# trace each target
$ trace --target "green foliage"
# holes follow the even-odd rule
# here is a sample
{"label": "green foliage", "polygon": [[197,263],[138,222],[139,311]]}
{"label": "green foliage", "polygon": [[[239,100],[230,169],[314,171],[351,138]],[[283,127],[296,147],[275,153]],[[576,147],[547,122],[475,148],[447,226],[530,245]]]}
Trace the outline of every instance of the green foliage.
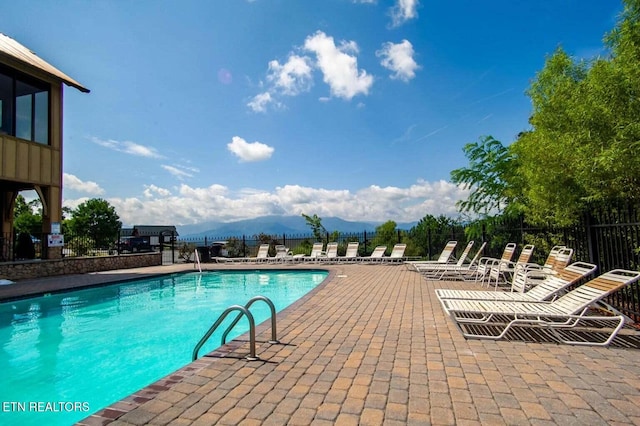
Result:
{"label": "green foliage", "polygon": [[311,229],[315,239],[319,242],[324,240],[324,238],[328,231],[326,229],[322,224],[322,219],[315,214],[313,216],[309,216],[303,213],[302,212],[302,216],[305,220],[307,224]]}
{"label": "green foliage", "polygon": [[396,228],[397,225],[396,222],[390,220],[376,227],[376,233],[374,237],[371,242],[372,247],[383,245],[387,247],[387,253],[389,253],[395,244],[398,243],[398,234]]}
{"label": "green foliage", "polygon": [[312,247],[313,246],[312,242],[308,240],[304,240],[294,248],[291,251],[293,255],[300,254],[308,255],[311,253]]}
{"label": "green foliage", "polygon": [[527,222],[564,226],[573,224],[593,204],[606,204],[618,200],[638,200],[640,190],[640,0],[624,0],[625,7],[615,27],[604,39],[610,56],[587,61],[574,59],[560,47],[548,57],[543,68],[536,75],[527,91],[532,103],[531,128],[521,133],[508,148],[490,137],[482,138],[478,143],[465,145],[464,151],[470,162],[470,166],[452,171],[452,181],[471,189],[470,197],[458,204],[459,210],[481,215],[502,214],[509,217],[516,217],[524,212]]}
{"label": "green foliage", "polygon": [[72,234],[72,237],[65,241],[66,246],[73,250],[69,255],[72,256],[85,256],[89,255],[91,250],[95,249],[96,246],[95,241],[93,238],[86,236],[77,236]]}
{"label": "green foliage", "polygon": [[244,245],[242,239],[236,238],[229,238],[225,246],[229,257],[244,257]]}
{"label": "green foliage", "polygon": [[[262,233],[258,234],[260,235],[255,236],[258,241],[260,245],[263,244],[268,244],[269,248],[268,255],[271,257],[275,256],[276,250],[275,251],[275,246],[280,244],[279,240],[270,235]],[[256,246],[256,250],[258,249]]]}
{"label": "green foliage", "polygon": [[532,220],[549,221],[560,225],[574,223],[581,212],[588,208],[589,203],[605,203],[618,199],[636,199],[640,190],[640,64],[640,1],[628,0],[625,4],[625,9],[613,31],[605,38],[612,55],[606,59],[598,59],[589,63],[575,61],[560,49],[550,57],[529,90],[534,107],[531,123],[534,129],[528,137],[517,141],[515,145],[524,167],[522,171],[530,182],[527,194],[530,202],[528,212]]}
{"label": "green foliage", "polygon": [[451,229],[457,223],[452,219],[443,215],[436,217],[431,215],[427,215],[419,221],[417,225],[411,228],[407,235],[407,239],[402,241],[407,242],[407,249],[405,253],[410,256],[417,256],[424,257],[428,255],[431,249],[432,254],[436,248],[441,249],[451,237]]}
{"label": "green foliage", "polygon": [[194,252],[196,249],[196,245],[192,243],[188,243],[184,242],[179,247],[178,257],[184,261],[185,262],[189,262],[191,261],[191,257]]}
{"label": "green foliage", "polygon": [[32,200],[28,204],[22,195],[18,195],[15,200],[14,213],[14,224],[13,224],[15,232],[20,233],[38,234],[41,233],[42,225],[41,204],[39,200]]}
{"label": "green foliage", "polygon": [[502,211],[509,206],[513,198],[509,191],[509,181],[514,169],[514,158],[507,147],[497,140],[490,136],[481,137],[478,142],[466,144],[463,149],[465,155],[469,160],[469,167],[454,169],[451,173],[452,181],[466,189],[470,189],[470,194],[467,200],[459,200],[457,205],[461,212],[470,212],[484,215],[495,214]]}
{"label": "green foliage", "polygon": [[117,238],[122,225],[116,212],[114,207],[109,204],[106,200],[100,199],[91,199],[79,205],[76,209],[72,211],[72,216],[67,222],[68,230],[73,234],[79,237],[87,237],[93,240],[98,248],[109,248]]}
{"label": "green foliage", "polygon": [[[345,238],[338,244],[338,248],[337,250],[338,256],[345,256],[349,242],[360,242],[359,238],[356,236],[350,236]],[[364,252],[364,245],[359,243],[358,250],[358,255],[361,256],[365,255]],[[332,236],[332,241],[338,240],[339,236],[339,232],[334,232]]]}

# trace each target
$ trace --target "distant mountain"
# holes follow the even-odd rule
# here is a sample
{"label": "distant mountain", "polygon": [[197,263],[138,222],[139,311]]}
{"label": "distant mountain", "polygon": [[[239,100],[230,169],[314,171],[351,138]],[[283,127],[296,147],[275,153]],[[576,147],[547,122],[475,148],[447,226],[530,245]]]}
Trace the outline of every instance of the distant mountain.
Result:
{"label": "distant mountain", "polygon": [[[245,236],[249,237],[262,233],[273,235],[311,234],[311,230],[302,216],[266,216],[257,218],[225,223],[217,222],[209,222],[200,224],[180,226],[176,227],[181,238],[189,239],[206,237],[221,238]],[[353,222],[334,217],[322,218],[322,224],[329,232],[338,231],[342,233],[371,232],[382,223],[368,222]],[[398,224],[398,229],[410,229],[415,223]]]}

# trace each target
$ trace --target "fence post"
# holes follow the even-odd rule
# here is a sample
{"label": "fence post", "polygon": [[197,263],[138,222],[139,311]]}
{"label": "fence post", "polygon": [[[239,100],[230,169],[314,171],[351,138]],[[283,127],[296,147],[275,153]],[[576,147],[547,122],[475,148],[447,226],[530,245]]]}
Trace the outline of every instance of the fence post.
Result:
{"label": "fence post", "polygon": [[172,264],[176,263],[175,260],[175,248],[176,236],[174,231],[171,231],[171,248],[172,260]]}
{"label": "fence post", "polygon": [[431,256],[432,252],[431,253],[432,241],[432,230],[430,226],[427,230],[428,231],[427,234],[427,259],[431,260]]}
{"label": "fence post", "polygon": [[367,253],[367,233],[365,229],[363,233],[364,241],[363,239],[364,247],[364,253]]}
{"label": "fence post", "polygon": [[247,257],[246,237],[243,233],[242,237],[243,253],[243,257]]}
{"label": "fence post", "polygon": [[482,238],[483,242],[487,241],[486,232],[486,224],[483,223],[481,232],[482,234]]}
{"label": "fence post", "polygon": [[398,228],[397,233],[397,243],[401,243],[402,242],[401,239],[401,232]]}
{"label": "fence post", "polygon": [[596,228],[592,226],[592,215],[588,212],[586,212],[584,218],[585,235],[587,239],[587,246],[589,258],[589,262],[597,265],[599,270],[602,271],[602,266],[598,255],[599,251],[597,245],[597,239],[595,234]]}

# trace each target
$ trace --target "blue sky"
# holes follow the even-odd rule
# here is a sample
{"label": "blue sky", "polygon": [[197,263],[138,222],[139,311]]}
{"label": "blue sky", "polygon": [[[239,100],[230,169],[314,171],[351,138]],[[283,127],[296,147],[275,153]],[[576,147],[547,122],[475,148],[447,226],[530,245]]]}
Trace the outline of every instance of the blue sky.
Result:
{"label": "blue sky", "polygon": [[456,216],[455,202],[467,193],[450,182],[450,170],[468,165],[461,147],[488,134],[509,145],[522,130],[527,130],[531,106],[525,92],[548,55],[561,45],[572,57],[588,59],[604,54],[602,37],[613,28],[623,4],[616,0],[457,0],[246,0],[118,1],[26,0],[0,3],[1,32],[13,38],[91,90],[88,95],[66,86],[64,105],[64,204],[73,207],[90,198],[106,198],[116,209],[124,224],[185,224],[243,219],[266,215],[298,215],[302,213],[360,221],[416,221],[428,214]]}

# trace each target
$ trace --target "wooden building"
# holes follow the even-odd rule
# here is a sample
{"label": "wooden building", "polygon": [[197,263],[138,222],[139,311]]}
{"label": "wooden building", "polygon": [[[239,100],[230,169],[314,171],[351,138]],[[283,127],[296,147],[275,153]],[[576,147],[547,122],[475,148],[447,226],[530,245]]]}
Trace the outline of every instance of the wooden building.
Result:
{"label": "wooden building", "polygon": [[[0,208],[2,228],[0,236],[4,242],[13,235],[13,215],[15,200],[20,191],[35,190],[39,196],[43,212],[43,234],[51,233],[51,223],[60,223],[62,219],[63,105],[63,83],[84,92],[90,92],[84,86],[40,58],[33,52],[8,36],[0,33]],[[57,258],[61,256],[61,248],[43,248],[43,258]],[[10,245],[1,244],[1,257],[6,259]]]}

